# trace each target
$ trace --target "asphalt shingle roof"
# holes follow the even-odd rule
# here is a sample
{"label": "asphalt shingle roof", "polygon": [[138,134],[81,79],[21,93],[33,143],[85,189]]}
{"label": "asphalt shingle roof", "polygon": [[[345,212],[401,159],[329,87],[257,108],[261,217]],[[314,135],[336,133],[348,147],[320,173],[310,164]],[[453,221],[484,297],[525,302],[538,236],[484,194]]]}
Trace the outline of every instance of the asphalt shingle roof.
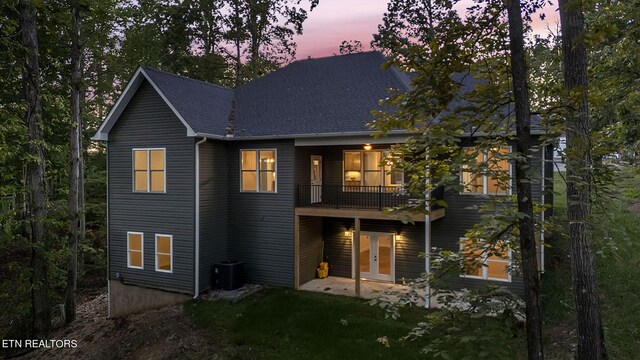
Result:
{"label": "asphalt shingle roof", "polygon": [[370,110],[380,109],[379,100],[389,96],[387,89],[392,88],[407,91],[410,83],[408,76],[395,69],[386,72],[381,67],[385,59],[380,52],[368,52],[355,54],[297,61],[277,71],[244,85],[236,90],[237,118],[235,123],[236,137],[256,136],[356,132],[367,131],[366,124],[374,119]]}
{"label": "asphalt shingle roof", "polygon": [[142,68],[165,96],[170,103],[196,133],[203,133],[223,135],[228,124],[228,119],[234,94],[233,90],[219,86],[147,67]]}
{"label": "asphalt shingle roof", "polygon": [[[410,90],[411,77],[393,67],[389,70],[381,69],[385,59],[381,53],[374,51],[354,54],[296,61],[276,71],[234,90],[147,67],[142,67],[146,74],[195,133],[225,136],[233,106],[236,110],[233,118],[234,138],[350,133],[368,131],[366,124],[374,119],[370,112],[375,109],[384,110],[379,101],[389,96],[388,89]],[[471,91],[479,80],[468,74],[455,74],[451,77],[461,84],[461,94]],[[466,100],[459,98],[450,103],[449,109],[464,105]],[[538,126],[541,119],[535,115],[532,119],[532,127]],[[499,112],[512,115],[513,107],[508,106]]]}

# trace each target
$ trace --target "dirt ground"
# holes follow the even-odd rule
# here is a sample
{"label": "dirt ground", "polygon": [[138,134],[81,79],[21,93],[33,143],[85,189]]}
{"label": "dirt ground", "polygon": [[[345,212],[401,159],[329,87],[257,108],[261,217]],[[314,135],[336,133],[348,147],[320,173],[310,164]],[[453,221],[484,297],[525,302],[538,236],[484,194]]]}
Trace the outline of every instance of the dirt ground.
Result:
{"label": "dirt ground", "polygon": [[189,316],[184,313],[182,305],[176,305],[116,319],[107,319],[107,298],[105,293],[87,299],[79,304],[76,321],[68,327],[59,329],[51,335],[50,339],[77,340],[77,348],[47,349],[40,349],[20,358],[21,359],[141,359],[218,359],[219,341],[209,331],[197,327]]}

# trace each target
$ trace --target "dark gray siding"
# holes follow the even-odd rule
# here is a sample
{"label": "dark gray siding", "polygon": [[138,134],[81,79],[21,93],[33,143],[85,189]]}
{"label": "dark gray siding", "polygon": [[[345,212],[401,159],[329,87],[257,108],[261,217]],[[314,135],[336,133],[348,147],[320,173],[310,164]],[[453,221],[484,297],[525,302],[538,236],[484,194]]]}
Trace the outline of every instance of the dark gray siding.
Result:
{"label": "dark gray siding", "polygon": [[[194,184],[195,168],[194,139],[186,137],[185,127],[146,80],[141,86],[110,133],[108,142],[109,160],[108,176],[109,188],[109,279],[116,279],[116,272],[121,275],[125,283],[183,292],[192,293],[194,286]],[[132,148],[161,147],[166,148],[166,194],[142,193],[132,193]],[[173,273],[155,272],[155,233],[173,235]],[[144,269],[127,269],[126,231],[144,232]]]}
{"label": "dark gray siding", "polygon": [[315,278],[315,270],[322,259],[323,236],[322,238],[323,222],[321,217],[309,217],[301,216],[299,220],[299,273],[299,286]]}
{"label": "dark gray siding", "polygon": [[329,275],[334,276],[352,278],[352,236],[344,233],[354,229],[354,219],[332,218],[324,218],[323,222],[324,242],[325,240],[324,254],[329,263],[330,269]]}
{"label": "dark gray siding", "polygon": [[228,166],[226,146],[220,141],[200,143],[200,262],[200,291],[211,288],[211,269],[213,264],[227,259],[228,255],[227,248],[227,203]]}
{"label": "dark gray siding", "polygon": [[[395,239],[395,281],[401,283],[403,279],[412,279],[417,277],[425,271],[425,260],[419,256],[424,252],[425,239],[424,234],[424,223],[406,224],[396,221],[367,220],[363,219],[361,223],[361,232],[376,232],[396,234]],[[349,230],[353,231],[353,219],[324,218],[324,225],[325,255],[328,259],[330,264],[330,275],[350,278],[352,274],[352,259],[351,236],[344,233]]]}
{"label": "dark gray siding", "polygon": [[[230,142],[228,156],[229,181],[228,194],[228,249],[229,259],[245,261],[245,280],[249,282],[294,287],[294,273],[293,269],[294,253],[294,145],[292,140],[276,141]],[[240,192],[240,149],[273,149],[277,149],[277,193]]]}
{"label": "dark gray siding", "polygon": [[[458,251],[460,238],[464,237],[467,230],[480,221],[481,214],[475,209],[470,209],[471,206],[478,206],[489,203],[492,196],[464,195],[452,192],[448,192],[445,196],[445,200],[448,204],[445,217],[432,223],[432,246],[446,250]],[[464,278],[457,274],[453,274],[446,280],[446,285],[453,288],[459,288],[478,289],[490,283],[502,285],[519,294],[523,294],[523,283],[520,275],[513,275],[511,283]],[[532,181],[532,194],[535,202],[540,202],[542,198],[541,178],[542,174],[542,166],[541,151],[539,147],[532,155],[532,166],[530,174]]]}

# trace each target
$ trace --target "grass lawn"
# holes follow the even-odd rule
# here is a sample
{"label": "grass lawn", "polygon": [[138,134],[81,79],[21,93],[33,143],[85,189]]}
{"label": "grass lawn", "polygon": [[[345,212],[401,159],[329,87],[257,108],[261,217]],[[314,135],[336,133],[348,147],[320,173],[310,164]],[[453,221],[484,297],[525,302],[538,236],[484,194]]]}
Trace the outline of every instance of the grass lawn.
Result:
{"label": "grass lawn", "polygon": [[[445,353],[437,359],[453,359],[450,354],[455,353],[468,355],[467,359],[490,358],[520,359],[524,348],[524,338],[521,331],[508,332],[498,339],[499,343],[491,343],[468,340],[474,335],[449,338],[422,336],[419,341],[400,341],[401,337],[405,336],[430,310],[416,307],[405,309],[399,320],[385,318],[382,309],[372,306],[365,300],[348,297],[283,289],[270,289],[233,304],[222,300],[210,302],[190,302],[185,309],[199,324],[210,329],[211,334],[222,344],[222,352],[218,358],[229,359],[414,359],[436,358],[431,354],[427,355],[420,353],[421,348],[431,341],[438,342]],[[459,326],[465,335],[480,331],[490,333],[497,328],[504,328],[502,323],[493,318],[484,318],[450,324],[440,324],[441,332],[452,326]],[[376,339],[387,336],[390,346],[386,347]],[[496,345],[501,350],[498,357],[495,350]]]}
{"label": "grass lawn", "polygon": [[[606,345],[611,359],[637,359],[640,353],[640,301],[638,297],[640,288],[640,168],[626,167],[620,169],[615,176],[614,194],[603,196],[604,200],[594,206],[593,237],[597,253],[598,279],[602,297],[602,315],[605,329]],[[575,317],[571,289],[570,260],[568,256],[568,242],[566,236],[559,235],[555,237],[553,246],[547,251],[550,257],[548,270],[543,277],[545,332],[548,358],[559,359],[570,358],[575,344]],[[566,198],[565,187],[560,177],[556,175],[555,187],[556,191],[554,215],[558,222],[566,227]]]}
{"label": "grass lawn", "polygon": [[[424,357],[419,354],[419,345],[414,342],[401,343],[396,340],[407,334],[411,327],[425,314],[426,310],[417,308],[410,309],[398,320],[385,319],[382,309],[370,306],[365,300],[347,297],[298,291],[287,289],[269,289],[234,304],[221,300],[210,302],[190,302],[185,309],[200,324],[210,329],[214,336],[222,337],[229,345],[224,349],[223,358],[242,359],[415,359]],[[376,341],[381,336],[387,336],[391,343],[389,349]]]}

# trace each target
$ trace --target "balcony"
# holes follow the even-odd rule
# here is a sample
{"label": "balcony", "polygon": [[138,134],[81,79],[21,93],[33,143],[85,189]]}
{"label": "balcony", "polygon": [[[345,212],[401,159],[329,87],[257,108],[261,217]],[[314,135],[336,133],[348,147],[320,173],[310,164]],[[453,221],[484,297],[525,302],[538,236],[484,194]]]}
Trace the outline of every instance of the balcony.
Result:
{"label": "balcony", "polygon": [[[398,186],[358,186],[336,185],[318,185],[298,184],[295,203],[297,208],[314,208],[319,210],[323,209],[327,210],[332,209],[352,212],[357,210],[376,218],[387,218],[389,215],[380,215],[385,208],[398,207],[417,201],[415,197],[409,196],[403,188]],[[434,205],[431,212],[438,218],[444,216],[444,209]],[[443,199],[444,189],[439,188],[432,191],[432,198]],[[326,216],[340,213],[335,211],[315,211]],[[424,221],[424,215],[411,215],[415,221]],[[313,214],[313,210],[303,212],[308,215]]]}

